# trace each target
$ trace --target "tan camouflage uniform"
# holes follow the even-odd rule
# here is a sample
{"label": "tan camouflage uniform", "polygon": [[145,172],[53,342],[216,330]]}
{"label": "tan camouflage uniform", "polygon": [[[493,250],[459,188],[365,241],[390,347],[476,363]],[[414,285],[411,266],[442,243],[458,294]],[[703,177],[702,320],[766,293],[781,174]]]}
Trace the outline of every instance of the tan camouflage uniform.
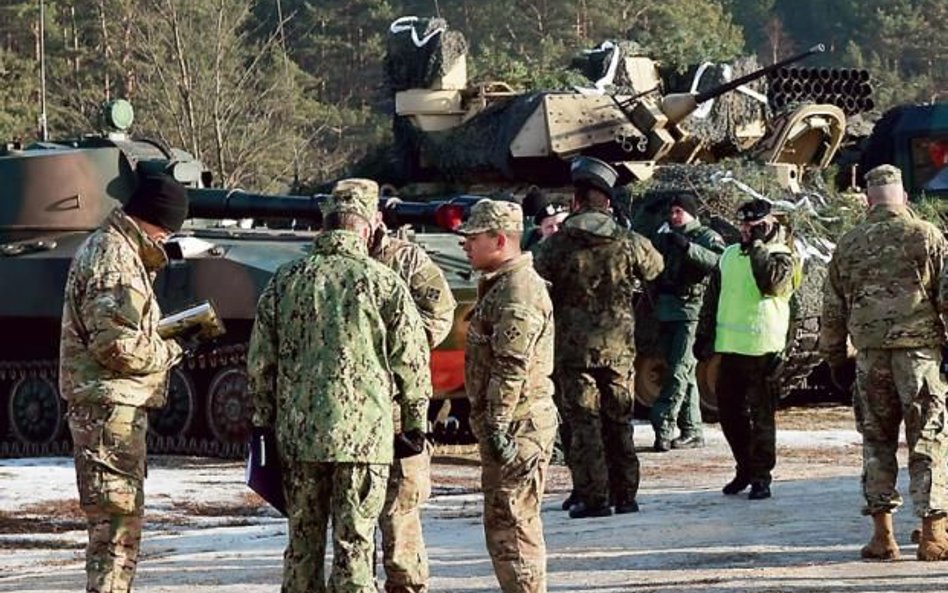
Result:
{"label": "tan camouflage uniform", "polygon": [[80,505],[88,519],[89,542],[86,553],[87,591],[97,593],[120,593],[129,591],[135,574],[141,539],[144,498],[143,487],[146,453],[147,409],[165,405],[168,371],[181,358],[181,350],[175,342],[161,339],[156,332],[160,311],[152,287],[155,273],[167,262],[163,249],[143,232],[134,221],[117,208],[79,249],[70,268],[65,291],[60,357],[60,392],[69,405],[67,417],[72,435]]}
{"label": "tan camouflage uniform", "polygon": [[[482,487],[484,494],[484,522],[487,545],[501,589],[505,593],[542,593],[546,591],[546,560],[540,508],[557,426],[556,412],[552,400],[553,386],[551,380],[554,332],[551,304],[544,281],[535,273],[531,254],[523,254],[482,277],[478,286],[478,300],[471,314],[465,350],[465,384],[471,404],[471,426],[479,441],[482,466]],[[519,232],[523,228],[520,207],[511,203],[483,201],[476,205],[462,232],[478,233],[487,230]],[[488,451],[487,439],[493,434],[508,434],[516,446],[516,454],[508,463],[502,465]]]}
{"label": "tan camouflage uniform", "polygon": [[[862,414],[864,515],[891,512],[903,503],[896,486],[898,468],[896,456],[900,423],[904,420],[909,452],[910,491],[915,512],[920,518],[948,513],[948,475],[946,469],[948,438],[945,428],[947,386],[939,373],[940,349],[945,339],[945,329],[940,316],[948,310],[944,263],[948,248],[942,233],[933,225],[917,218],[907,205],[877,204],[870,209],[865,221],[839,239],[825,286],[820,350],[832,367],[845,363],[847,334],[857,350],[856,405]],[[875,169],[875,176],[896,175],[898,171],[888,165]],[[866,180],[873,183],[871,171]],[[892,181],[882,177],[875,182]]]}
{"label": "tan camouflage uniform", "polygon": [[[393,398],[401,405],[403,429],[423,429],[430,390],[429,354],[421,320],[404,282],[393,271],[369,257],[366,242],[355,232],[331,229],[317,235],[311,255],[280,267],[260,297],[248,355],[254,426],[274,427],[283,464],[290,537],[284,557],[284,593],[376,593],[373,565],[374,529],[382,510],[390,466],[393,460]],[[378,186],[369,180],[343,180],[337,184],[324,212],[351,212],[369,220],[377,208]],[[324,575],[325,537],[330,519],[333,527],[333,564],[327,587]]]}
{"label": "tan camouflage uniform", "polygon": [[634,503],[639,484],[639,464],[634,445],[632,425],[635,345],[632,301],[637,279],[647,281],[655,279],[663,269],[663,258],[645,237],[623,228],[614,221],[610,213],[592,208],[585,208],[565,219],[560,231],[542,243],[536,262],[537,271],[552,284],[551,291],[556,319],[556,357],[557,379],[568,411],[572,434],[569,462],[576,496],[589,508]]}
{"label": "tan camouflage uniform", "polygon": [[[386,575],[385,590],[389,593],[423,593],[428,590],[429,571],[428,560],[423,538],[420,509],[431,493],[430,465],[431,451],[427,449],[422,454],[394,461],[390,472],[384,505],[379,523],[382,536],[383,559]],[[446,338],[452,326],[456,303],[442,271],[434,263],[421,246],[384,234],[384,227],[371,252],[372,257],[396,272],[408,284],[411,296],[422,318],[429,347],[433,348]],[[396,431],[401,413],[395,405]]]}

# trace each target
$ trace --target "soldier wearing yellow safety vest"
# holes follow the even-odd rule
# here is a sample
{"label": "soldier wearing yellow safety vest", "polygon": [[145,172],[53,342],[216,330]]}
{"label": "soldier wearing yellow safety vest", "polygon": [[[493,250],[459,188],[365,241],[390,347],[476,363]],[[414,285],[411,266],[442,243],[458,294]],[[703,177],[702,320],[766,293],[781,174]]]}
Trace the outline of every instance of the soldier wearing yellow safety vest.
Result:
{"label": "soldier wearing yellow safety vest", "polygon": [[766,380],[777,368],[786,345],[790,321],[790,296],[800,282],[801,272],[799,261],[788,244],[785,231],[771,214],[771,204],[762,198],[741,205],[736,214],[740,223],[741,242],[727,248],[721,256],[706,296],[698,344],[706,345],[697,352],[706,356],[710,350],[722,356],[715,388],[721,425],[736,462],[736,476],[723,489],[724,494],[738,494],[751,485],[750,500],[770,498],[771,472],[775,464],[775,395]]}

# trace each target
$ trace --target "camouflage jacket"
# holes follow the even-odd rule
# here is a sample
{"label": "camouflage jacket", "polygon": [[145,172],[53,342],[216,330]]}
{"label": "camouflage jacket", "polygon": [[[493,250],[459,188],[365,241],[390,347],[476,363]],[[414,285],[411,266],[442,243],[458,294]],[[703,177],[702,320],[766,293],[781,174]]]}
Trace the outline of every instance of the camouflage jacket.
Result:
{"label": "camouflage jacket", "polygon": [[393,460],[393,397],[401,406],[404,429],[423,429],[431,387],[428,350],[422,322],[405,284],[393,271],[369,257],[366,246],[356,233],[341,230],[321,232],[315,239],[312,255],[281,266],[260,296],[248,354],[249,387],[253,405],[253,425],[274,428],[282,456],[295,461],[389,463]]}
{"label": "camouflage jacket", "polygon": [[453,324],[455,309],[457,305],[443,272],[431,259],[421,246],[410,242],[383,234],[374,245],[371,253],[372,257],[397,273],[408,285],[411,296],[422,318],[429,346],[433,348],[442,342],[448,335]]}
{"label": "camouflage jacket", "polygon": [[[751,270],[757,287],[763,295],[776,296],[790,295],[802,282],[802,264],[789,243],[785,229],[779,227],[777,233],[768,241],[755,241],[745,252],[750,259]],[[699,351],[706,348],[715,342],[716,321],[721,289],[721,280],[720,267],[715,267],[709,279],[709,283],[702,305],[698,323],[696,353],[700,358],[708,353]]]}
{"label": "camouflage jacket", "polygon": [[478,301],[470,313],[465,352],[465,385],[471,405],[471,425],[476,436],[483,438],[493,432],[506,432],[511,423],[532,418],[541,423],[546,419],[555,424],[555,413],[552,400],[553,386],[550,376],[553,369],[553,351],[554,331],[552,307],[545,282],[535,273],[531,254],[522,254],[492,273],[482,276],[478,286]]}
{"label": "camouflage jacket", "polygon": [[161,314],[152,286],[155,273],[168,262],[163,249],[153,241],[119,209],[115,209],[101,227],[84,242],[77,252],[68,273],[62,322],[60,349],[60,391],[63,398],[71,403],[123,404],[132,406],[161,407],[166,401],[168,370],[181,359],[181,348],[172,340],[163,340],[156,331]]}
{"label": "camouflage jacket", "polygon": [[550,293],[553,301],[556,323],[556,364],[577,367],[629,366],[634,360],[634,328],[633,295],[639,281],[653,281],[663,269],[663,258],[645,237],[619,226],[607,212],[587,209],[569,216],[559,231],[543,242],[537,256],[536,266],[539,273],[552,284]]}
{"label": "camouflage jacket", "polygon": [[[665,266],[652,288],[655,294],[655,314],[658,320],[665,321],[698,320],[707,283],[706,278],[715,268],[719,258],[725,247],[723,239],[714,231],[704,226],[696,219],[684,225],[679,229],[673,229],[668,232],[657,233],[651,240],[663,257]],[[686,249],[679,248],[671,239],[672,233],[680,233],[689,239],[690,243]]]}
{"label": "camouflage jacket", "polygon": [[940,315],[948,310],[946,303],[946,280],[943,260],[948,253],[948,247],[942,233],[933,225],[917,218],[908,207],[879,205],[873,207],[863,222],[845,234],[839,241],[830,264],[824,290],[820,351],[832,366],[845,362],[847,334],[852,336],[852,343],[858,349],[936,347],[944,342],[945,330]]}

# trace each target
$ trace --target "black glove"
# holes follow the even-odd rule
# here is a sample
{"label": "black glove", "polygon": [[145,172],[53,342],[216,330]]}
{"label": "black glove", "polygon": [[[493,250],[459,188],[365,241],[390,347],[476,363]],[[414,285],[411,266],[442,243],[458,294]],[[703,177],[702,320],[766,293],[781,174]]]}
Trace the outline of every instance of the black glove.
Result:
{"label": "black glove", "polygon": [[426,437],[422,431],[417,429],[415,429],[402,433],[396,434],[394,438],[394,455],[396,459],[402,459],[414,456],[420,454],[424,451]]}
{"label": "black glove", "polygon": [[839,365],[830,367],[830,377],[833,384],[837,389],[844,393],[851,393],[856,379],[856,372],[855,365],[851,360]]}
{"label": "black glove", "polygon": [[752,226],[750,232],[750,238],[752,243],[758,240],[767,243],[775,237],[778,230],[779,225],[765,222]]}
{"label": "black glove", "polygon": [[517,451],[517,446],[513,439],[505,432],[493,432],[487,438],[487,442],[488,452],[493,459],[502,465],[506,465],[516,457]]}
{"label": "black glove", "polygon": [[201,328],[198,326],[193,326],[188,328],[174,338],[182,350],[184,356],[189,356],[198,350],[202,342],[199,336]]}
{"label": "black glove", "polygon": [[684,234],[676,232],[670,232],[670,240],[671,244],[679,249],[683,250],[687,250],[691,242]]}

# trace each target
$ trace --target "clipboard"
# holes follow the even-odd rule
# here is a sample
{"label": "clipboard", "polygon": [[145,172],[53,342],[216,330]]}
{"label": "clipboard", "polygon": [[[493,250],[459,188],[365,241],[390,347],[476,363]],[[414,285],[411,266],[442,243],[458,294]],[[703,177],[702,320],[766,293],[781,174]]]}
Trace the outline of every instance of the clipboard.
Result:
{"label": "clipboard", "polygon": [[282,479],[282,468],[278,453],[275,434],[272,429],[253,427],[250,440],[245,475],[245,482],[247,486],[283,515],[287,516],[285,496]]}

